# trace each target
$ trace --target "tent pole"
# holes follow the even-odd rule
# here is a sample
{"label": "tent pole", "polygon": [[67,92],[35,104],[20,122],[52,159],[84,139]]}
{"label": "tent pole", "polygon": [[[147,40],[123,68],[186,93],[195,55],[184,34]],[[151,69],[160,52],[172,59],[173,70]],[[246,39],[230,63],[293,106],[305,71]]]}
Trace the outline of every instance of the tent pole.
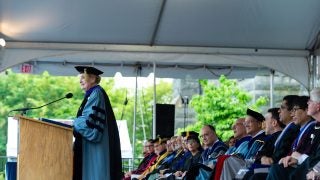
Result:
{"label": "tent pole", "polygon": [[153,72],[154,76],[153,79],[154,77],[153,82],[153,101],[154,99],[153,104],[153,121],[152,126],[153,134],[152,132],[153,138],[154,140],[156,137],[156,64],[157,63],[153,62]]}
{"label": "tent pole", "polygon": [[312,55],[311,58],[313,66],[312,81],[312,85],[310,89],[310,90],[317,86],[317,78],[319,74],[318,69],[318,64],[319,66],[318,61],[318,60],[317,56]]}
{"label": "tent pole", "polygon": [[143,90],[141,88],[141,91],[142,95],[141,93],[139,100],[138,98],[139,102],[139,105],[141,120],[143,132],[144,142],[145,143],[147,139],[146,138],[145,126],[144,119],[144,114],[142,104],[141,100],[142,102],[141,98],[143,98],[143,92],[142,94]]}
{"label": "tent pole", "polygon": [[309,85],[308,89],[309,93],[315,86],[316,88],[317,74],[318,76],[317,68],[318,70],[317,66],[318,66],[317,56],[310,55],[309,57],[308,55],[309,69],[309,73],[308,77],[309,75],[308,82],[309,80],[308,85]]}
{"label": "tent pole", "polygon": [[315,66],[316,70],[314,80],[315,87],[318,87],[320,85],[317,85],[319,74],[320,76],[319,71],[319,56],[315,56],[314,58],[315,60],[316,68]]}
{"label": "tent pole", "polygon": [[272,68],[270,71],[270,108],[274,107],[274,76],[275,72]]}
{"label": "tent pole", "polygon": [[134,168],[135,162],[134,164],[135,158],[135,149],[136,133],[136,120],[137,104],[137,95],[138,91],[137,93],[138,83],[138,75],[140,75],[141,71],[141,66],[137,66],[136,68],[136,72],[135,87],[135,94],[134,109],[134,113],[133,130],[132,142],[133,146],[132,150],[133,152],[133,159],[132,157],[133,165],[133,170]]}
{"label": "tent pole", "polygon": [[150,41],[150,46],[153,46],[155,42],[156,37],[158,33],[159,28],[163,15],[164,8],[166,3],[166,0],[163,0],[161,6],[157,19],[157,20],[154,30],[152,34],[151,43]]}

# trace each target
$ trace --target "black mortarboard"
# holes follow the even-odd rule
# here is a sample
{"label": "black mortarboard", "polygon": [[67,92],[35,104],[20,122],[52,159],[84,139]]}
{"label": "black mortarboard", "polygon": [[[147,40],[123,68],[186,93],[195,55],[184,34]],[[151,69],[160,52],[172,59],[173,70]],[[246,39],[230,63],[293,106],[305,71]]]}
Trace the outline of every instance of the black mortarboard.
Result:
{"label": "black mortarboard", "polygon": [[168,138],[164,138],[158,137],[152,141],[154,142],[152,143],[155,143],[162,144],[167,142]]}
{"label": "black mortarboard", "polygon": [[181,136],[184,137],[186,136],[186,132],[184,131],[185,132],[181,132]]}
{"label": "black mortarboard", "polygon": [[184,131],[186,132],[182,132],[181,135],[181,136],[186,137],[190,136],[191,135],[198,137],[199,135],[200,134],[194,131]]}
{"label": "black mortarboard", "polygon": [[195,140],[200,144],[201,144],[199,139],[198,136],[193,135],[189,135],[187,138],[187,140],[191,139]]}
{"label": "black mortarboard", "polygon": [[247,109],[247,115],[252,117],[261,122],[265,120],[264,116],[262,114],[252,110],[248,108]]}
{"label": "black mortarboard", "polygon": [[88,66],[75,66],[75,69],[80,73],[82,73],[87,72],[85,73],[89,74],[98,75],[96,76],[103,74],[103,72],[99,70],[94,67]]}
{"label": "black mortarboard", "polygon": [[200,134],[194,131],[187,131],[189,132],[185,132],[187,133],[187,137],[191,135],[194,136],[198,137],[199,135]]}

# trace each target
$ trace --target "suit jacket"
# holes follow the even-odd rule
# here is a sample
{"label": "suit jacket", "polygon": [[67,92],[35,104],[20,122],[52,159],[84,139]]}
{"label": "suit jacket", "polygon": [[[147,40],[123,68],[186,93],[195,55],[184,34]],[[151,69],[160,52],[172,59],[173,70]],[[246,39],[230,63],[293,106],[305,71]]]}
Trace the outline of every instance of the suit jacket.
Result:
{"label": "suit jacket", "polygon": [[311,138],[312,135],[310,135],[309,140],[308,149],[310,149],[310,152],[309,157],[300,165],[306,165],[308,169],[311,168],[317,164],[320,160],[320,129],[317,128],[318,127],[320,128],[320,123],[317,123],[317,124],[314,129],[312,133],[314,138]]}
{"label": "suit jacket", "polygon": [[287,155],[291,150],[291,146],[293,142],[297,136],[299,132],[299,128],[301,128],[293,123],[291,123],[287,125],[288,127],[282,131],[283,134],[280,138],[278,143],[275,147],[273,153],[271,157],[272,158],[274,162],[278,162],[281,158]]}
{"label": "suit jacket", "polygon": [[315,127],[314,120],[310,121],[307,123],[310,124],[307,129],[306,129],[302,135],[302,136],[297,146],[296,151],[303,154],[309,154],[313,152],[311,151],[315,149],[311,149],[311,142],[310,135],[315,132],[313,131],[315,130],[314,127]]}
{"label": "suit jacket", "polygon": [[255,159],[255,163],[261,163],[261,157],[264,156],[271,157],[274,151],[275,147],[274,145],[277,138],[280,134],[283,131],[280,131],[276,132],[272,134],[267,136],[265,142],[265,143],[262,148],[263,149],[259,150],[257,154]]}

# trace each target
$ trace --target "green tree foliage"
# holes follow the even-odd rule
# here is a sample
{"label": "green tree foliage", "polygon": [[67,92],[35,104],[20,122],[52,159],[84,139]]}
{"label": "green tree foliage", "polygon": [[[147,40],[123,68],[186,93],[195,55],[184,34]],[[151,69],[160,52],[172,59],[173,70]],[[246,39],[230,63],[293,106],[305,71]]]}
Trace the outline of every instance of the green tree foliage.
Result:
{"label": "green tree foliage", "polygon": [[240,89],[236,81],[227,79],[225,76],[220,76],[218,84],[211,83],[206,80],[202,80],[201,83],[203,90],[203,94],[193,96],[191,101],[191,105],[194,109],[196,113],[197,122],[193,125],[187,127],[186,130],[194,130],[199,132],[202,126],[206,124],[213,125],[216,129],[217,133],[223,140],[227,140],[233,133],[231,129],[232,124],[237,118],[245,116],[247,107],[257,110],[261,106],[267,103],[267,97],[261,97],[255,102],[252,103],[252,98],[250,94],[244,90]]}
{"label": "green tree foliage", "polygon": [[74,117],[83,96],[83,92],[79,89],[79,81],[77,77],[52,77],[47,73],[43,73],[41,76],[37,75],[15,74],[10,71],[5,72],[7,73],[1,74],[0,89],[0,93],[1,99],[0,103],[1,107],[0,114],[0,135],[1,133],[0,151],[1,155],[5,155],[5,149],[7,129],[7,117],[12,116],[20,112],[9,112],[10,110],[25,107],[36,107],[60,98],[64,96],[67,92],[71,92],[74,94],[74,98],[61,101],[39,109],[32,110],[27,112],[26,116],[37,118],[41,117],[52,118],[62,118],[69,119]]}

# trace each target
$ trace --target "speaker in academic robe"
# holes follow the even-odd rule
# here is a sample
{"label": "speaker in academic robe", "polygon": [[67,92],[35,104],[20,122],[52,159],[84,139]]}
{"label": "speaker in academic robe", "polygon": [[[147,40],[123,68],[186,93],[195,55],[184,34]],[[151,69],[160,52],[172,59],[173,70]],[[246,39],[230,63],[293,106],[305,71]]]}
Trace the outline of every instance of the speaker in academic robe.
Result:
{"label": "speaker in academic robe", "polygon": [[160,137],[172,137],[174,134],[174,128],[175,110],[175,105],[167,104],[156,104],[156,135],[160,135]]}

